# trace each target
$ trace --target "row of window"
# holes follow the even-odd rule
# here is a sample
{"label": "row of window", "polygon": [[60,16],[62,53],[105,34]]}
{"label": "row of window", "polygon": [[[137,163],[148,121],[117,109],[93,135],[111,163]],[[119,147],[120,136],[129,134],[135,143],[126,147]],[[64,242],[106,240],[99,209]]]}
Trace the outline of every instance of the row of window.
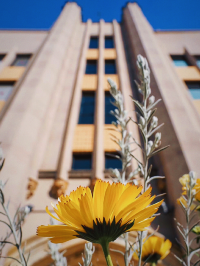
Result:
{"label": "row of window", "polygon": [[[27,66],[28,63],[32,55],[30,54],[19,54],[19,56],[18,54],[11,65],[12,66]],[[0,57],[0,62],[4,59],[5,55],[6,54],[1,54]]]}
{"label": "row of window", "polygon": [[[171,57],[175,66],[178,67],[185,67],[190,66],[190,63],[189,63],[184,55],[172,55]],[[195,60],[196,58],[196,63],[200,69],[200,56],[194,56]]]}
{"label": "row of window", "polygon": [[[90,153],[74,153],[73,155],[72,170],[91,170],[92,168],[92,154]],[[117,154],[116,153],[108,153],[110,154],[105,154],[105,169],[109,169],[111,168],[115,169],[116,168],[120,170],[121,168],[122,170],[122,164],[121,160],[118,159],[113,156]],[[120,156],[119,155],[119,154],[116,155]]]}
{"label": "row of window", "polygon": [[[94,124],[95,103],[95,92],[88,92],[84,91],[83,93],[82,91],[82,97],[80,111],[78,124]],[[116,118],[112,115],[111,116],[110,111],[112,111],[115,109],[114,105],[112,105],[113,98],[110,93],[111,92],[105,92],[105,124],[112,124],[112,121],[116,122]]]}
{"label": "row of window", "polygon": [[[99,38],[97,36],[93,36],[90,38],[89,49],[98,49],[99,47]],[[106,49],[110,49],[114,48],[114,41],[112,36],[105,36],[104,48]]]}
{"label": "row of window", "polygon": [[[104,70],[105,74],[115,74],[117,73],[115,60],[105,60],[105,68]],[[87,60],[85,74],[97,74],[97,60]]]}

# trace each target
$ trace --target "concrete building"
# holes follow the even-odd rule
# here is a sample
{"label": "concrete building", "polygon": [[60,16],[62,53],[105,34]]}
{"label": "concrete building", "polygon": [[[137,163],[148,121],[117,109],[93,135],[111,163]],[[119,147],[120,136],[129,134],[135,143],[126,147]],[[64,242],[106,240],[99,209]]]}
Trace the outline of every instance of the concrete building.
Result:
{"label": "concrete building", "polygon": [[[157,98],[162,98],[157,114],[160,122],[166,123],[161,129],[163,146],[169,144],[170,148],[157,156],[154,161],[154,172],[166,175],[166,183],[158,182],[155,189],[168,192],[166,218],[172,229],[168,230],[166,222],[161,232],[172,239],[175,231],[172,221],[172,216],[180,217],[179,210],[176,205],[176,200],[180,195],[181,189],[178,178],[192,169],[200,174],[199,152],[200,144],[200,31],[154,31],[137,4],[129,2],[123,10],[122,22],[105,23],[102,19],[98,24],[89,20],[84,24],[81,19],[81,8],[74,3],[67,3],[50,31],[0,31],[0,139],[5,155],[6,161],[1,174],[1,179],[8,180],[5,191],[6,197],[11,199],[11,204],[13,209],[20,205],[32,204],[34,208],[23,225],[23,241],[27,243],[27,250],[31,249],[30,265],[49,265],[50,258],[45,249],[48,240],[35,236],[37,225],[49,224],[49,217],[44,210],[46,206],[57,202],[56,198],[63,192],[67,194],[78,186],[90,186],[95,178],[107,179],[107,168],[113,166],[120,167],[115,160],[109,158],[106,153],[116,153],[117,145],[111,140],[108,128],[112,127],[109,112],[111,108],[107,77],[113,78],[124,95],[126,109],[135,117],[134,106],[129,95],[138,97],[134,83],[137,78],[136,57],[139,53],[147,58],[151,71],[151,86],[153,95]],[[83,241],[77,240],[63,244],[62,249],[67,249],[68,265],[73,266],[82,261]],[[97,245],[93,265],[106,265],[100,249]],[[140,137],[137,127],[130,123],[129,129],[138,141]],[[114,263],[118,262],[123,266],[123,258],[120,254],[112,253]],[[124,250],[120,240],[111,246]],[[171,265],[173,258],[169,257],[166,265]],[[15,255],[15,251],[10,248],[8,255]],[[135,156],[140,157],[140,153],[136,149]],[[137,164],[133,160],[132,169]]]}

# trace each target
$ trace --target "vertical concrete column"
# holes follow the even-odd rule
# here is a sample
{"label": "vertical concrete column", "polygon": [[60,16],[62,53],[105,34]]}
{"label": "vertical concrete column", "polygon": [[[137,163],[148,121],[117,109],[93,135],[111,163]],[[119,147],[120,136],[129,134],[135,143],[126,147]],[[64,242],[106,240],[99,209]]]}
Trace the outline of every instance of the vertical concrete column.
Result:
{"label": "vertical concrete column", "polygon": [[72,160],[72,154],[73,142],[74,132],[78,119],[80,102],[81,100],[81,86],[85,69],[86,63],[86,55],[89,44],[89,34],[90,30],[91,20],[88,20],[87,22],[82,50],[80,60],[77,77],[75,84],[73,96],[72,100],[70,113],[69,116],[68,121],[66,121],[66,127],[64,135],[63,143],[58,164],[57,173],[57,178],[66,179],[68,179],[68,172],[71,168]]}
{"label": "vertical concrete column", "polygon": [[104,63],[105,65],[104,58],[104,21],[100,19],[99,41],[99,49],[98,70],[98,85],[96,95],[96,101],[95,122],[95,143],[94,148],[93,161],[94,177],[102,179],[104,178],[105,159],[104,152],[104,123],[105,109],[104,82]]}
{"label": "vertical concrete column", "polygon": [[[67,83],[66,76],[69,66],[70,65],[72,64],[68,59],[69,56],[68,51],[72,52],[72,48],[70,44],[70,46],[66,52],[65,57],[61,71],[57,78],[57,83],[56,85],[49,104],[49,108],[48,109],[45,117],[44,122],[41,127],[40,133],[39,135],[37,144],[34,150],[32,158],[30,164],[29,173],[29,177],[35,179],[37,179],[38,175],[38,171],[40,168],[44,155],[51,132],[53,125],[58,106],[60,102],[62,95],[63,85]],[[71,88],[67,88],[69,93],[73,88],[72,86]],[[68,79],[68,80],[73,77],[71,75]],[[78,28],[75,29],[78,31]]]}
{"label": "vertical concrete column", "polygon": [[136,3],[132,4],[130,2],[124,10],[123,24],[123,28],[127,34],[127,43],[129,47],[130,54],[130,64],[135,65],[134,60],[137,54],[141,54],[147,57],[151,71],[151,86],[153,95],[155,95],[157,99],[161,97],[162,101],[158,106],[157,114],[160,123],[164,122],[165,124],[161,130],[162,136],[162,146],[170,144],[170,146],[167,150],[160,153],[159,156],[166,176],[167,190],[170,192],[169,199],[171,203],[175,208],[175,216],[179,219],[182,215],[179,208],[177,208],[176,199],[181,195],[181,187],[179,183],[179,177],[191,170],[193,170],[200,173],[199,155],[200,145],[200,119],[188,93],[185,88],[185,86],[176,73],[167,55],[163,53],[155,37],[155,33],[142,13],[142,11]]}
{"label": "vertical concrete column", "polygon": [[[113,21],[114,37],[117,56],[117,66],[120,84],[120,88],[122,92],[124,99],[124,105],[125,109],[129,112],[129,116],[130,116],[136,121],[137,119],[134,111],[135,107],[133,102],[130,96],[132,93],[129,75],[128,72],[128,68],[126,60],[123,42],[122,38],[121,29],[119,23],[115,20]],[[128,127],[128,131],[133,133],[132,134],[133,136],[138,142],[140,139],[139,133],[137,125],[132,122],[129,122]],[[136,149],[134,153],[135,157],[142,161],[142,156],[141,151],[140,149]],[[137,163],[133,158],[132,160],[132,170],[135,170],[137,167]],[[131,148],[133,150],[137,147],[133,144]]]}
{"label": "vertical concrete column", "polygon": [[[49,105],[57,85],[58,77],[63,66],[63,61],[70,42],[70,40],[77,23],[81,22],[80,9],[75,3],[67,3],[64,8],[60,16],[51,30],[45,43],[26,76],[25,76],[20,88],[13,101],[6,113],[2,121],[0,129],[0,137],[5,154],[6,159],[6,163],[1,173],[3,178],[10,181],[5,189],[5,194],[11,197],[11,201],[17,203],[22,201],[25,191],[27,175],[29,174],[29,168],[32,157],[40,135],[40,131],[49,109]],[[9,194],[9,190],[14,192],[10,196]],[[10,129],[12,124],[12,132]]]}

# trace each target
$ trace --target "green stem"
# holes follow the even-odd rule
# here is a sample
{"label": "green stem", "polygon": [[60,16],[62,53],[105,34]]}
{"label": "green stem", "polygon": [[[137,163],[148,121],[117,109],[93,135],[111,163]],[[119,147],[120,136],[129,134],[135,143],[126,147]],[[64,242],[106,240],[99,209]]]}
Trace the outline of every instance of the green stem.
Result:
{"label": "green stem", "polygon": [[150,266],[156,266],[158,264],[154,262],[150,264],[152,265]]}
{"label": "green stem", "polygon": [[107,266],[113,266],[113,265],[110,254],[109,255],[109,250],[108,245],[109,247],[109,242],[105,241],[107,240],[103,240],[102,239],[101,244],[104,254],[107,264]]}

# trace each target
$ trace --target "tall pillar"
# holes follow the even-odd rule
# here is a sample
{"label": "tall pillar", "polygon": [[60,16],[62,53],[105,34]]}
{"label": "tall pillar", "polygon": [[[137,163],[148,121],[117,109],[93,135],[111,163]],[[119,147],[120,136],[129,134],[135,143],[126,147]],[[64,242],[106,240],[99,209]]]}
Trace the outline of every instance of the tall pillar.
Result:
{"label": "tall pillar", "polygon": [[180,214],[177,207],[176,209],[176,200],[180,195],[181,191],[181,187],[179,183],[179,177],[191,170],[193,170],[200,174],[199,154],[200,146],[200,120],[183,82],[179,78],[176,74],[168,56],[163,53],[155,37],[155,33],[144,16],[141,10],[137,4],[129,3],[124,10],[123,23],[123,29],[127,36],[126,41],[128,45],[130,53],[130,64],[135,66],[135,60],[137,55],[140,54],[147,57],[151,72],[151,82],[152,94],[156,96],[157,99],[161,97],[162,101],[158,106],[157,114],[160,123],[164,122],[165,123],[164,127],[160,130],[162,134],[162,146],[171,145],[167,150],[160,153],[160,158],[165,172],[168,190],[170,193],[169,199],[175,208],[175,214],[177,218]]}
{"label": "tall pillar", "polygon": [[99,49],[98,70],[98,85],[96,95],[96,102],[95,123],[95,141],[94,150],[93,161],[94,177],[102,179],[104,178],[105,161],[104,150],[104,118],[105,114],[104,107],[105,103],[104,88],[104,38],[104,21],[100,20],[99,42]]}
{"label": "tall pillar", "polygon": [[[117,65],[119,76],[120,84],[120,88],[124,98],[124,105],[125,109],[129,112],[129,116],[131,116],[135,121],[137,120],[135,112],[134,113],[135,108],[134,104],[130,96],[133,96],[132,93],[130,81],[126,59],[125,54],[121,31],[121,28],[119,24],[115,19],[113,22],[115,44],[117,56]],[[132,122],[128,122],[128,131],[132,133],[132,135],[135,139],[139,141],[140,139],[139,133],[137,125]],[[136,149],[134,153],[135,157],[142,161],[142,154],[140,149]],[[134,171],[137,167],[137,163],[135,159],[132,159],[131,170]],[[136,147],[133,143],[131,146],[131,150],[134,150]]]}
{"label": "tall pillar", "polygon": [[[77,24],[81,22],[80,8],[74,3],[67,3],[64,8],[60,16],[51,30],[41,50],[34,61],[29,71],[22,82],[21,87],[7,111],[3,119],[0,130],[0,138],[5,154],[6,162],[1,174],[3,180],[9,180],[5,189],[6,196],[11,197],[11,201],[17,203],[22,201],[24,194],[20,192],[24,191],[25,194],[26,179],[29,173],[28,170],[35,148],[40,138],[41,130],[44,124],[45,118],[48,113],[50,104],[58,83],[58,77],[62,71],[63,63],[70,41],[72,35]],[[8,191],[13,191],[12,195],[6,195]]]}
{"label": "tall pillar", "polygon": [[71,168],[72,160],[72,150],[73,144],[74,132],[78,119],[80,102],[81,100],[81,86],[83,78],[85,68],[86,64],[86,55],[89,43],[89,34],[91,22],[91,20],[88,20],[85,33],[80,60],[77,77],[74,89],[74,91],[72,99],[70,112],[68,120],[66,124],[66,127],[64,135],[63,143],[58,164],[57,174],[57,178],[66,179],[68,179],[68,173]]}

